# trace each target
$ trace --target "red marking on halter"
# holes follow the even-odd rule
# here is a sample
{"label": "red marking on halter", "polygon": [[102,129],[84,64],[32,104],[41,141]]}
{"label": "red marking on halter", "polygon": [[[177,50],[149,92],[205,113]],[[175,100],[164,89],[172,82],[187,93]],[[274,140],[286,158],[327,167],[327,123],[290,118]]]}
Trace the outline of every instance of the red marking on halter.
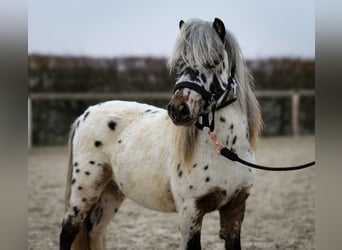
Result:
{"label": "red marking on halter", "polygon": [[219,154],[221,154],[221,150],[225,147],[224,144],[218,141],[215,135],[212,131],[209,130],[208,133],[210,137],[211,141],[212,140],[215,151]]}

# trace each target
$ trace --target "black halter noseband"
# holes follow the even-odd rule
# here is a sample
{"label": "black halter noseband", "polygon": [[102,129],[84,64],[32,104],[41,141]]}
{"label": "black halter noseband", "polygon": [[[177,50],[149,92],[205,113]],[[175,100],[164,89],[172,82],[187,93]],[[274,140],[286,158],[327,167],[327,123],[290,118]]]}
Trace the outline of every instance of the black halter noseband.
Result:
{"label": "black halter noseband", "polygon": [[[202,117],[202,124],[198,119],[195,125],[197,128],[202,130],[204,127],[208,127],[212,132],[215,127],[215,111],[224,108],[232,103],[237,100],[237,84],[235,78],[234,79],[235,73],[235,67],[233,64],[231,71],[231,73],[228,79],[228,83],[225,85],[227,86],[225,90],[220,92],[211,93],[202,86],[190,81],[183,81],[177,83],[174,89],[174,94],[178,89],[187,88],[193,90],[200,94],[206,103],[205,107],[206,107],[205,111],[199,116]],[[227,100],[227,98],[231,91],[233,96]],[[212,115],[211,118],[211,122],[209,122],[210,111]],[[222,98],[221,104],[217,102]]]}

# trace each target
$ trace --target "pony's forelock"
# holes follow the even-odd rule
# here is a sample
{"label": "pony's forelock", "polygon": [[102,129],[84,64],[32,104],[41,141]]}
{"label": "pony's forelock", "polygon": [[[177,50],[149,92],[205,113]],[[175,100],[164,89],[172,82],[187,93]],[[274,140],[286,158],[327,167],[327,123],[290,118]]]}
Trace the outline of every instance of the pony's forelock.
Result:
{"label": "pony's forelock", "polygon": [[192,19],[184,23],[184,24],[180,30],[180,33],[175,45],[173,52],[169,59],[167,64],[170,72],[174,71],[177,67],[180,61],[184,62],[184,63],[193,68],[201,69],[208,67],[208,65],[214,65],[218,63],[216,62],[224,60],[227,65],[228,63],[228,57],[227,52],[224,44],[221,40],[212,26],[212,23],[196,19]]}

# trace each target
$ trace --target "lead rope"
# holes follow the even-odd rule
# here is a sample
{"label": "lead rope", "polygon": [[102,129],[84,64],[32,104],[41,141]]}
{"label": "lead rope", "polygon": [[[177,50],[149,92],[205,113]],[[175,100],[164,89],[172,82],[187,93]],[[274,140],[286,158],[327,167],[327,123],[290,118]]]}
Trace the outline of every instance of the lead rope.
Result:
{"label": "lead rope", "polygon": [[209,129],[208,133],[213,143],[215,151],[219,154],[220,154],[226,158],[230,159],[230,160],[239,162],[250,167],[262,170],[273,171],[290,171],[302,169],[315,165],[315,161],[310,162],[305,164],[291,167],[271,167],[259,165],[246,161],[242,159],[235,153],[230,150],[226,147],[225,147],[223,143],[219,142],[216,138],[215,134],[210,130]]}

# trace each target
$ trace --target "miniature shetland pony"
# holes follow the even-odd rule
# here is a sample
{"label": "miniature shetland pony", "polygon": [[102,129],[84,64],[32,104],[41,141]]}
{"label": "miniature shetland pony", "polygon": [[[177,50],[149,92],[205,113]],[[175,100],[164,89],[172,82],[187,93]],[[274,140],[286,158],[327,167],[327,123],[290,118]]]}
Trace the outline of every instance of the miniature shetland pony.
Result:
{"label": "miniature shetland pony", "polygon": [[[110,221],[117,212],[126,197],[147,208],[163,212],[177,212],[179,219],[179,228],[181,235],[180,249],[201,249],[201,229],[203,216],[218,209],[220,216],[220,236],[225,242],[225,249],[241,249],[240,234],[245,211],[245,203],[253,183],[255,171],[239,163],[230,161],[217,154],[213,149],[206,128],[196,126],[205,113],[212,118],[216,125],[213,133],[229,148],[248,161],[255,161],[255,142],[262,124],[258,103],[253,93],[253,80],[240,51],[239,45],[220,19],[216,18],[213,23],[195,19],[180,23],[180,34],[167,66],[178,75],[175,85],[176,89],[166,110],[145,104],[121,101],[108,101],[88,108],[72,125],[69,142],[70,154],[66,190],[66,209],[60,236],[60,250],[79,249],[105,250],[105,231]],[[218,94],[217,105],[232,97],[227,91],[229,76],[237,83],[236,101],[216,111],[215,117],[210,112],[210,106],[200,93],[192,88],[179,87],[181,83],[189,82],[211,94]]]}

